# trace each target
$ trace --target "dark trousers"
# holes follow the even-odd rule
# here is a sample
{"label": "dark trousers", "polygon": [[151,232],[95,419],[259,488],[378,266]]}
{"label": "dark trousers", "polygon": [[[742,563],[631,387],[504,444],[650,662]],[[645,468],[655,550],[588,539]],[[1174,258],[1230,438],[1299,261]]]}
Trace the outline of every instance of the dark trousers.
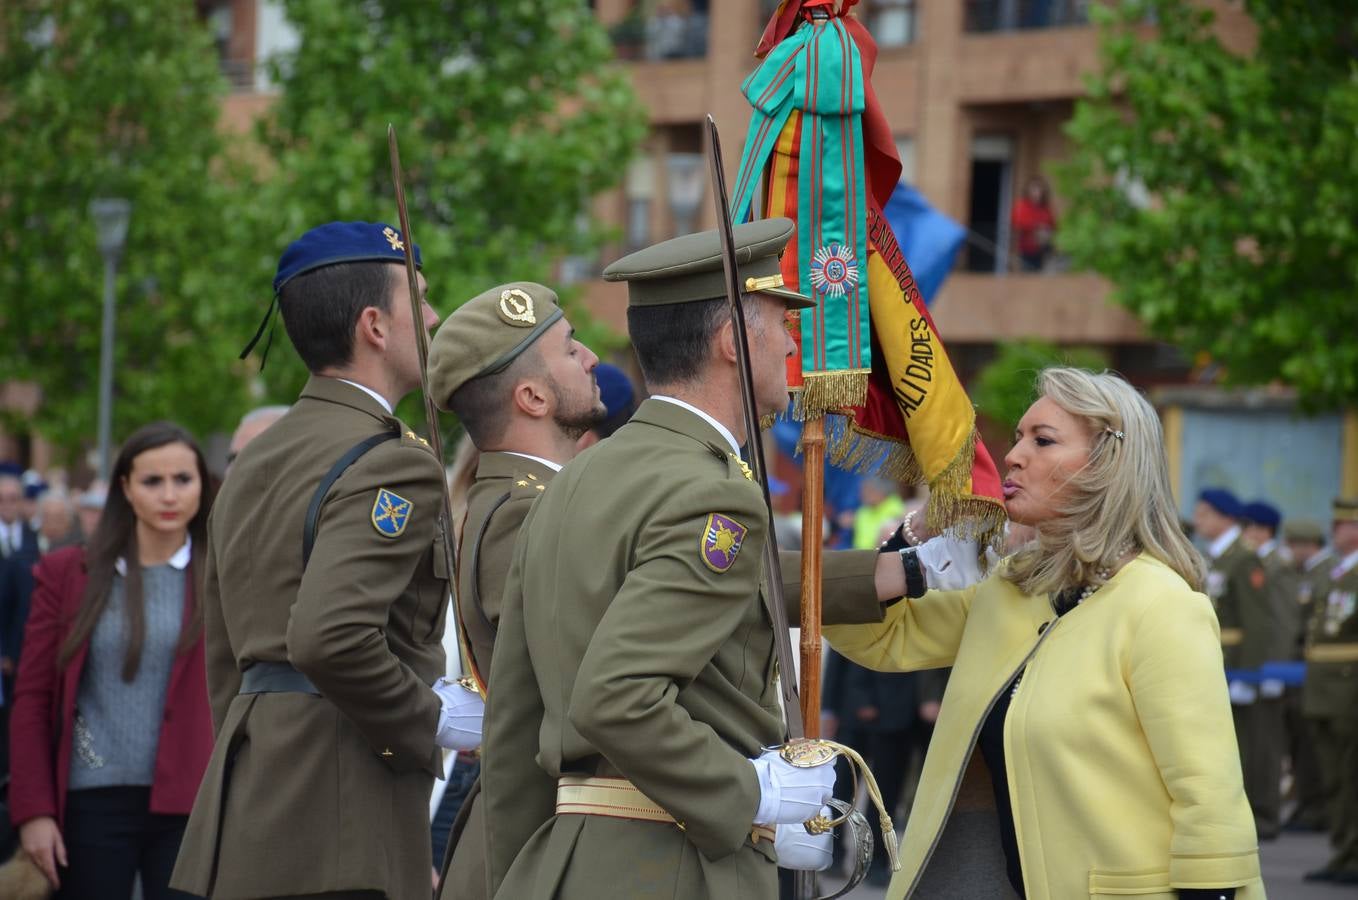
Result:
{"label": "dark trousers", "polygon": [[1326,807],[1328,801],[1313,733],[1302,712],[1301,691],[1297,688],[1289,688],[1285,698],[1286,728],[1290,741],[1290,757],[1293,776],[1295,806],[1289,821],[1296,826],[1326,830],[1328,821]]}
{"label": "dark trousers", "polygon": [[1276,838],[1280,827],[1282,755],[1286,744],[1284,711],[1282,698],[1268,699],[1261,698],[1252,704],[1233,707],[1238,742],[1240,750],[1245,791],[1254,814],[1256,829],[1262,839]]}
{"label": "dark trousers", "polygon": [[79,790],[68,793],[63,836],[70,866],[60,871],[61,887],[55,900],[125,900],[132,897],[134,879],[140,873],[144,900],[182,900],[194,896],[168,887],[188,816],[155,814],[149,811],[150,788],[129,786]]}

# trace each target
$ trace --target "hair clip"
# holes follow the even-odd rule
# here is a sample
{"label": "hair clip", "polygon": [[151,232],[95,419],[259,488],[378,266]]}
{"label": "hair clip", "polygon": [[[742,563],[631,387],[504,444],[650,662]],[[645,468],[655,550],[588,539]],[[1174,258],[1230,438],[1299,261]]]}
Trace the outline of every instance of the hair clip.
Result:
{"label": "hair clip", "polygon": [[1120,430],[1115,430],[1110,427],[1106,427],[1105,431],[1120,441],[1124,440],[1125,436],[1124,432]]}

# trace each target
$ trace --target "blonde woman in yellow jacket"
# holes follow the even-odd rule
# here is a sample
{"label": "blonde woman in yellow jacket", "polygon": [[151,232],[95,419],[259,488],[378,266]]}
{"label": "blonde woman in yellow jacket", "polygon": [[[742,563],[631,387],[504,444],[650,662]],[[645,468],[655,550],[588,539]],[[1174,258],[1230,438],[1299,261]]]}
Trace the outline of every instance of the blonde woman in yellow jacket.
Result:
{"label": "blonde woman in yellow jacket", "polygon": [[1171,493],[1160,426],[1151,406],[1118,376],[1049,368],[1038,377],[1039,398],[1020,421],[1006,464],[1005,503],[1010,520],[1036,528],[1037,539],[1014,553],[979,583],[962,590],[923,590],[921,567],[932,584],[940,567],[930,545],[902,552],[912,597],[891,606],[881,624],[827,627],[824,634],[837,650],[862,665],[885,671],[953,667],[905,834],[902,869],[892,881],[887,898],[1025,897],[1029,900],[1063,900],[1134,895],[1140,900],[1256,900],[1264,897],[1252,813],[1245,797],[1214,611],[1201,589],[1204,563],[1180,531]]}

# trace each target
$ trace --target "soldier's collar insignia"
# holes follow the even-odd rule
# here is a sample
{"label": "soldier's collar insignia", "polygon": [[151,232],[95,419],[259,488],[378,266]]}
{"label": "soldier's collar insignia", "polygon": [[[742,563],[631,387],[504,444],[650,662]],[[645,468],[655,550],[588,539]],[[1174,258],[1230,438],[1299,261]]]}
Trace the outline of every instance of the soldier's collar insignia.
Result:
{"label": "soldier's collar insignia", "polygon": [[392,250],[404,250],[404,245],[398,232],[397,232],[389,226],[383,229],[383,235],[389,243]]}
{"label": "soldier's collar insignia", "polygon": [[712,512],[708,517],[704,527],[700,550],[703,562],[711,570],[718,573],[724,573],[732,567],[740,550],[747,532],[747,528],[730,517]]}
{"label": "soldier's collar insignia", "polygon": [[404,532],[413,509],[413,503],[385,488],[380,488],[371,513],[372,523],[380,535],[392,538],[398,537]]}
{"label": "soldier's collar insignia", "polygon": [[532,297],[521,289],[514,288],[502,291],[498,306],[502,317],[506,322],[520,327],[537,325],[537,320]]}
{"label": "soldier's collar insignia", "polygon": [[729,453],[730,458],[739,468],[744,476],[748,480],[753,481],[753,476],[752,471],[746,462],[734,453]]}

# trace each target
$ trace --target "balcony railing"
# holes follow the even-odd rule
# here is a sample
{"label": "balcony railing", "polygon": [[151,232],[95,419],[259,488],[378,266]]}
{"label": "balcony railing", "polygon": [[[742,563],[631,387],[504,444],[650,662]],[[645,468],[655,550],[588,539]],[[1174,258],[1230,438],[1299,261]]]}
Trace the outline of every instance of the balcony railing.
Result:
{"label": "balcony railing", "polygon": [[1073,26],[1087,24],[1089,0],[967,0],[965,26],[966,32],[988,32]]}
{"label": "balcony railing", "polygon": [[666,60],[700,58],[706,56],[708,47],[708,15],[704,13],[658,13],[648,16],[633,12],[610,28],[610,35],[619,57],[625,59]]}

